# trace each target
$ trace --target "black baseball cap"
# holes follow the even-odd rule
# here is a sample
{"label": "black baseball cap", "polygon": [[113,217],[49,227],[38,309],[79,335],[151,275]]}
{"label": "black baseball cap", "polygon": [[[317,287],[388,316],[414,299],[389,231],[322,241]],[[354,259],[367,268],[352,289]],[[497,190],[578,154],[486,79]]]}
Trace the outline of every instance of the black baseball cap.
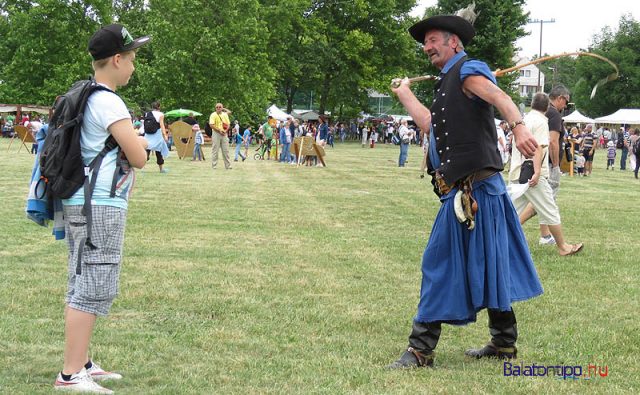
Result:
{"label": "black baseball cap", "polygon": [[99,60],[107,58],[116,54],[132,50],[137,48],[145,44],[150,41],[150,36],[145,36],[135,39],[132,37],[125,27],[119,24],[113,24],[103,27],[94,34],[89,41],[88,49],[94,60]]}

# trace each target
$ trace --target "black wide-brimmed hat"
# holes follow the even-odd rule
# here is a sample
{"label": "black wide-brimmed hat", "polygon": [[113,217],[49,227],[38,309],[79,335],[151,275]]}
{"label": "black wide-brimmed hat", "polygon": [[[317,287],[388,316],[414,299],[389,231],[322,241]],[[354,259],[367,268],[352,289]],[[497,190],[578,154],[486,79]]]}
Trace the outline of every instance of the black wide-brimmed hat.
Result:
{"label": "black wide-brimmed hat", "polygon": [[462,17],[453,15],[438,15],[423,20],[415,24],[409,28],[409,32],[414,39],[422,44],[424,43],[424,38],[427,32],[431,30],[441,30],[453,33],[457,35],[465,46],[466,46],[475,35],[475,30],[472,24]]}

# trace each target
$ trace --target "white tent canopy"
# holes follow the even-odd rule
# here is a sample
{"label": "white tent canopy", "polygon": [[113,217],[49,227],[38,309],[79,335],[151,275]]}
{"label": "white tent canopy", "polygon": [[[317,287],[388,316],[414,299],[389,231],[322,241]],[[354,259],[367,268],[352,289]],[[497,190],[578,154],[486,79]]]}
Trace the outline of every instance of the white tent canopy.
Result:
{"label": "white tent canopy", "polygon": [[[49,115],[49,108],[44,106],[30,106],[26,105],[21,107],[21,112],[35,112],[40,114]],[[8,105],[2,104],[0,107],[0,113],[4,113],[17,112],[19,105]]]}
{"label": "white tent canopy", "polygon": [[563,120],[568,123],[593,123],[596,121],[595,120],[586,116],[581,113],[576,109],[575,111],[568,115],[563,117]]}
{"label": "white tent canopy", "polygon": [[407,115],[388,115],[393,118],[394,122],[400,122],[403,120],[407,120],[408,122],[412,122],[413,120],[413,118],[411,116]]}
{"label": "white tent canopy", "polygon": [[11,105],[1,105],[0,108],[0,113],[4,113],[15,112],[17,111],[17,106]]}
{"label": "white tent canopy", "polygon": [[39,107],[26,106],[22,107],[22,112],[35,112],[41,114],[48,115],[49,113],[49,109],[45,107]]}
{"label": "white tent canopy", "polygon": [[608,124],[619,124],[636,125],[640,125],[640,109],[620,109],[614,113],[603,117],[596,118],[595,120],[597,123]]}
{"label": "white tent canopy", "polygon": [[277,120],[281,121],[285,121],[290,117],[292,117],[290,115],[281,110],[280,110],[275,104],[273,105],[267,109],[267,114]]}

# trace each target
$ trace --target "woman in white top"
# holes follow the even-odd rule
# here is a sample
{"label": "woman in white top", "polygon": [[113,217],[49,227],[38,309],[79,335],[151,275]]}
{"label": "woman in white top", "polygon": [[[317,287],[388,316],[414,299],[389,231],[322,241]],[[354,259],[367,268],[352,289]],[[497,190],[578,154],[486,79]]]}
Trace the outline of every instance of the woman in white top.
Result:
{"label": "woman in white top", "polygon": [[368,138],[368,134],[369,130],[366,124],[363,126],[362,133],[362,147],[364,148],[367,144]]}
{"label": "woman in white top", "polygon": [[[147,161],[149,158],[151,151],[155,151],[157,162],[161,173],[166,173],[167,169],[163,169],[164,162],[164,158],[168,157],[169,151],[167,144],[168,136],[164,123],[164,114],[158,110],[160,110],[160,103],[155,101],[152,105],[152,113],[155,120],[159,125],[159,128],[154,131],[147,130],[145,125],[145,134],[144,136],[148,143],[147,152]],[[143,122],[143,126],[147,121]]]}

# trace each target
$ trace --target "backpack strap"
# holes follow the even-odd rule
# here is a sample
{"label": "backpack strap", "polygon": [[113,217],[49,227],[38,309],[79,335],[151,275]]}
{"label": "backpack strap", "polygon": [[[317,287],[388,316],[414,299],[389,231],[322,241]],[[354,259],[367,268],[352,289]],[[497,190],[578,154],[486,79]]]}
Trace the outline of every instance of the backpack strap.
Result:
{"label": "backpack strap", "polygon": [[[84,183],[84,203],[82,213],[86,218],[86,223],[87,229],[86,236],[79,241],[79,250],[77,255],[76,270],[77,275],[81,275],[81,263],[85,245],[93,250],[97,248],[91,241],[92,233],[92,207],[91,200],[93,192],[95,188],[100,167],[103,160],[107,153],[119,147],[114,137],[110,135],[105,142],[105,146],[91,162],[84,169],[86,177]],[[120,169],[117,165],[114,179]],[[112,183],[112,197],[115,195]]]}
{"label": "backpack strap", "polygon": [[116,166],[113,174],[111,187],[110,192],[110,197],[114,199],[117,186],[118,179],[122,169],[122,165],[123,161],[119,152],[116,155]]}

